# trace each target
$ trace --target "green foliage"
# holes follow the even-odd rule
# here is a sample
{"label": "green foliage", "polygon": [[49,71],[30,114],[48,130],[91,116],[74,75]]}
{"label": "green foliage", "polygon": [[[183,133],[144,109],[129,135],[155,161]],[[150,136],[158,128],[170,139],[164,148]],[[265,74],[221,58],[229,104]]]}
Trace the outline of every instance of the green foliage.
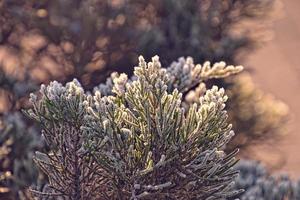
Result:
{"label": "green foliage", "polygon": [[[47,153],[37,153],[35,158],[36,164],[49,176],[49,186],[46,191],[39,192],[31,190],[36,197],[59,196],[68,199],[211,199],[225,199],[238,194],[239,190],[232,190],[232,185],[238,173],[232,168],[237,161],[234,157],[237,151],[225,154],[223,150],[230,139],[234,134],[227,120],[227,113],[224,109],[227,97],[224,93],[224,89],[219,89],[215,86],[200,97],[199,101],[186,110],[182,105],[182,92],[169,86],[176,83],[169,72],[161,67],[158,57],[153,57],[151,62],[147,63],[140,56],[139,65],[134,71],[135,77],[131,80],[127,80],[127,75],[121,74],[113,79],[112,95],[101,96],[101,92],[97,91],[93,95],[85,94],[79,83],[75,80],[64,86],[57,82],[52,82],[48,87],[42,86],[40,91],[42,96],[30,95],[34,108],[27,113],[42,125],[43,133],[46,142],[51,147],[51,151]],[[204,65],[194,65],[190,68],[184,68],[185,73],[195,77],[193,81],[197,84],[210,77],[223,76],[239,72],[241,67],[227,66],[223,63],[215,64],[212,69],[208,63]],[[183,90],[190,88],[192,83],[184,85]]]}

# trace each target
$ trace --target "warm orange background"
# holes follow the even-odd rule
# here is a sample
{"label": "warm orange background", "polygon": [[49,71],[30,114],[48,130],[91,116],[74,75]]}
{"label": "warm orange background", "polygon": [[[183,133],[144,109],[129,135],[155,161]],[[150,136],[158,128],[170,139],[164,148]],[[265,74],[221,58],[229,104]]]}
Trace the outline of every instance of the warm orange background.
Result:
{"label": "warm orange background", "polygon": [[250,55],[244,63],[244,66],[253,70],[252,75],[257,85],[263,90],[267,92],[273,93],[273,95],[287,103],[290,109],[290,119],[287,126],[287,135],[272,144],[262,148],[254,147],[252,152],[256,152],[258,158],[264,161],[264,163],[271,165],[280,160],[284,161],[283,166],[276,170],[283,172],[288,172],[293,178],[300,177],[300,0],[283,0],[283,5],[284,15],[274,23],[274,38],[261,48]]}

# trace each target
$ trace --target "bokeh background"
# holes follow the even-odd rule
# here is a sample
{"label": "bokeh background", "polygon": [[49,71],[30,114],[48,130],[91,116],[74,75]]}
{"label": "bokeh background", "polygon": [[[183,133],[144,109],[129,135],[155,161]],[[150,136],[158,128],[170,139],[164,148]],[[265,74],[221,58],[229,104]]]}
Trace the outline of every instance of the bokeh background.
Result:
{"label": "bokeh background", "polygon": [[273,163],[283,158],[284,164],[276,170],[282,171],[286,171],[294,177],[300,177],[300,133],[300,103],[300,78],[300,20],[300,1],[294,0],[288,0],[286,1],[282,1],[282,11],[281,16],[273,25],[273,36],[272,40],[268,42],[261,48],[251,54],[243,63],[245,66],[249,66],[253,71],[252,75],[258,87],[265,91],[267,91],[285,102],[289,107],[289,112],[290,116],[286,128],[286,135],[271,145],[259,146],[259,150],[255,150],[256,146],[252,149],[257,153],[258,158],[269,164]]}
{"label": "bokeh background", "polygon": [[15,199],[26,198],[25,190],[30,184],[42,185],[46,178],[33,166],[32,157],[37,149],[47,150],[41,138],[39,128],[25,117],[20,110],[29,107],[28,100],[29,94],[38,90],[40,84],[55,80],[65,83],[76,77],[86,90],[92,90],[107,79],[113,71],[130,73],[137,62],[138,55],[144,55],[147,60],[157,54],[165,68],[180,57],[192,56],[195,63],[224,61],[228,64],[244,65],[245,70],[242,74],[226,79],[209,81],[208,85],[216,84],[225,88],[230,99],[227,106],[236,134],[233,140],[226,149],[228,152],[236,148],[240,148],[240,158],[258,160],[265,164],[270,174],[286,172],[292,179],[300,178],[300,108],[299,104],[300,70],[299,64],[300,39],[300,2],[296,0],[191,0],[187,1],[173,0],[114,0],[110,1],[92,0],[25,0],[0,0],[0,159],[0,198]]}

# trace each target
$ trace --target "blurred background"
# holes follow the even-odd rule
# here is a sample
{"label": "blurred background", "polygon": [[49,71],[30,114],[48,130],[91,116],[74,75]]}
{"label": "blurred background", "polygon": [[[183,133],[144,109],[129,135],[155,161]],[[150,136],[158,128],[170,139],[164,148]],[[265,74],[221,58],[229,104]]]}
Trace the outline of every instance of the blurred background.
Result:
{"label": "blurred background", "polygon": [[246,59],[242,62],[244,66],[248,67],[253,71],[252,76],[255,81],[255,84],[264,91],[271,93],[278,98],[284,101],[289,107],[289,119],[286,125],[286,134],[280,139],[270,146],[259,146],[263,149],[256,150],[259,159],[271,164],[273,162],[279,159],[281,154],[285,161],[283,166],[278,169],[278,170],[287,172],[295,177],[300,177],[300,157],[299,153],[300,147],[300,104],[299,106],[300,98],[300,65],[300,11],[300,1],[294,0],[289,0],[287,1],[282,1],[281,17],[275,21],[272,28],[273,34],[272,40],[268,42],[261,48],[256,50]]}
{"label": "blurred background", "polygon": [[32,160],[34,152],[41,149],[47,150],[42,140],[37,126],[24,117],[21,110],[28,107],[28,97],[30,93],[38,91],[40,84],[55,80],[65,83],[76,77],[85,89],[91,91],[101,83],[104,83],[113,71],[131,73],[137,62],[138,55],[142,55],[147,59],[159,54],[163,66],[167,67],[180,57],[192,56],[195,63],[224,61],[228,64],[244,65],[245,71],[239,75],[222,80],[213,80],[207,84],[215,84],[226,89],[229,99],[227,107],[236,135],[225,150],[229,152],[235,148],[240,148],[240,158],[258,160],[265,164],[270,174],[285,172],[293,179],[300,177],[300,136],[298,132],[300,128],[300,108],[299,104],[300,69],[297,65],[299,60],[300,42],[298,38],[300,33],[300,2],[296,0],[281,1],[277,0],[193,0],[186,1],[174,0],[84,0],[0,0],[0,158],[0,197],[8,199],[26,198],[25,188],[33,184],[42,185],[45,181],[43,174],[36,169]]}

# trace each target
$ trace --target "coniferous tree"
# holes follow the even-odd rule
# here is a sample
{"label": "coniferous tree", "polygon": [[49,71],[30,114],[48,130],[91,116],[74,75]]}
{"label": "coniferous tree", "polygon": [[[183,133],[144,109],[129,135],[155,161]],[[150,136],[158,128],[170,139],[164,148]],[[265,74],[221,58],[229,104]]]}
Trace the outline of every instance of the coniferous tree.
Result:
{"label": "coniferous tree", "polygon": [[[45,154],[37,152],[35,160],[49,178],[49,185],[41,192],[31,190],[36,197],[55,197],[69,199],[207,199],[225,199],[238,194],[241,190],[234,190],[232,186],[238,173],[233,167],[237,161],[235,158],[236,150],[228,154],[224,153],[225,146],[234,134],[227,120],[227,113],[224,109],[227,97],[224,93],[224,89],[219,89],[215,86],[200,97],[198,102],[186,109],[182,105],[182,92],[174,87],[176,82],[170,71],[163,69],[157,57],[153,57],[151,62],[147,63],[140,56],[139,65],[134,71],[135,76],[129,81],[126,74],[116,75],[113,80],[112,95],[101,95],[100,91],[95,91],[94,95],[86,94],[76,80],[64,86],[57,82],[53,82],[48,86],[41,86],[41,97],[31,96],[34,107],[27,113],[42,125],[43,133],[47,144],[51,147],[51,151]],[[241,71],[241,67],[226,66],[225,63],[217,63],[211,67],[208,62],[202,66],[198,64],[181,69],[187,76],[193,77],[193,81],[182,86],[182,90],[187,89],[194,84],[198,84],[209,77],[221,77]]]}

